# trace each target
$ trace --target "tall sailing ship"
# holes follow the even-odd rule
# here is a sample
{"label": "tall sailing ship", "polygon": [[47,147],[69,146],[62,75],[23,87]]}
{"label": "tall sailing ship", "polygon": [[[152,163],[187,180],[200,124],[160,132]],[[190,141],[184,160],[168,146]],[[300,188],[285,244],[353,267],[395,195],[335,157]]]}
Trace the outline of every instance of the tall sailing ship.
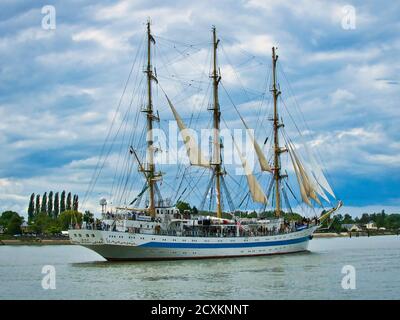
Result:
{"label": "tall sailing ship", "polygon": [[[206,158],[192,136],[174,104],[162,88],[161,88],[181,134],[191,166],[203,168],[211,173],[204,199],[215,197],[216,211],[214,215],[203,215],[192,212],[183,213],[175,206],[161,197],[160,185],[164,174],[156,170],[155,154],[158,150],[154,145],[153,129],[155,122],[159,121],[159,114],[154,110],[152,86],[158,81],[156,72],[152,65],[152,47],[156,41],[147,22],[147,62],[144,71],[146,75],[146,106],[141,110],[146,116],[146,153],[144,161],[131,145],[130,153],[136,162],[145,183],[143,189],[129,205],[116,207],[111,213],[105,209],[107,203],[105,199],[101,199],[102,211],[101,224],[88,221],[70,228],[69,235],[72,243],[89,248],[108,260],[149,260],[239,257],[290,253],[306,251],[315,231],[341,206],[321,169],[311,156],[311,166],[307,166],[302,159],[295,145],[286,134],[280,132],[284,126],[279,114],[278,99],[281,93],[277,80],[277,57],[275,47],[272,48],[272,85],[270,89],[273,99],[272,132],[271,142],[272,158],[269,162],[265,153],[236,107],[235,108],[245,129],[251,140],[261,171],[266,173],[260,177],[269,176],[270,182],[267,188],[262,187],[235,140],[233,145],[239,156],[247,182],[249,199],[254,203],[260,203],[265,209],[268,202],[272,203],[273,217],[244,218],[235,214],[235,208],[231,208],[230,217],[225,219],[222,195],[224,190],[230,204],[234,207],[225,179],[226,172],[221,151],[223,147],[220,135],[221,113],[218,94],[221,76],[217,63],[217,50],[219,43],[214,26],[212,30],[212,105],[208,108],[212,114],[212,124],[213,134],[210,160]],[[283,153],[287,153],[296,180],[300,197],[299,201],[310,207],[322,207],[322,199],[331,203],[327,194],[337,203],[331,208],[320,212],[312,219],[303,219],[295,222],[285,219],[283,207],[284,201],[291,212],[286,189],[295,197],[295,193],[287,183],[288,176],[287,171],[283,171],[281,157]],[[148,200],[145,206],[138,206],[144,193]],[[282,136],[285,144],[281,145]]]}

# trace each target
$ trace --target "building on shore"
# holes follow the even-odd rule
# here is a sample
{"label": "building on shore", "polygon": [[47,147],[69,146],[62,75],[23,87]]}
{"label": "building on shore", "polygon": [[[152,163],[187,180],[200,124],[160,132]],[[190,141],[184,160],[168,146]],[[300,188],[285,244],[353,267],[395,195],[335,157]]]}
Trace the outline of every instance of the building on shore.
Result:
{"label": "building on shore", "polygon": [[368,222],[370,223],[365,224],[365,228],[368,230],[376,230],[378,229],[376,225],[373,221]]}
{"label": "building on shore", "polygon": [[28,233],[29,231],[29,226],[27,222],[25,221],[24,220],[20,226],[21,232],[22,233]]}
{"label": "building on shore", "polygon": [[354,224],[343,224],[341,225],[342,229],[345,229],[349,232],[357,232],[362,231],[362,227],[358,226],[360,225]]}

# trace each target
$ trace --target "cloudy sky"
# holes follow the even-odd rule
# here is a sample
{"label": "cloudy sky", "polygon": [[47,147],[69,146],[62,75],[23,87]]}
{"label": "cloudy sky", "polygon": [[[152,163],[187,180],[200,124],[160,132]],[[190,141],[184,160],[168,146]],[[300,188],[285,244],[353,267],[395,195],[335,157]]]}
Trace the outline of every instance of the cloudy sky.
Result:
{"label": "cloudy sky", "polygon": [[[126,1],[36,1],[2,0],[0,7],[0,210],[13,209],[25,214],[29,196],[33,192],[69,190],[82,196],[86,190],[103,143],[113,118],[133,60],[140,47],[148,17],[152,20],[153,31],[163,52],[172,59],[179,48],[189,48],[187,52],[195,59],[206,62],[211,38],[211,26],[215,24],[222,44],[220,51],[231,58],[220,58],[223,83],[249,120],[256,116],[251,107],[259,102],[260,97],[250,92],[261,92],[269,64],[271,46],[277,45],[283,73],[290,81],[290,96],[282,82],[283,97],[287,97],[288,107],[300,108],[302,117],[307,118],[307,140],[318,150],[338,197],[344,200],[347,212],[354,214],[384,209],[388,212],[400,211],[400,144],[399,121],[400,75],[399,3],[370,1],[315,1],[309,0],[287,1],[254,0],[226,1],[149,1],[132,0]],[[42,26],[44,5],[53,5],[56,11],[55,29],[46,30]],[[207,77],[200,78],[202,70],[193,66],[189,69],[177,64],[174,71],[182,77],[190,74],[207,83]],[[165,76],[163,86],[171,91],[180,89],[165,81],[171,73],[159,63],[160,77]],[[185,99],[195,101],[201,91],[189,90]],[[221,109],[229,108],[229,101],[221,96]],[[237,124],[237,118],[228,114],[225,121]],[[355,9],[355,21],[351,15],[348,5]],[[169,38],[177,41],[177,46],[168,45]],[[98,194],[94,194],[90,201],[97,202]]]}

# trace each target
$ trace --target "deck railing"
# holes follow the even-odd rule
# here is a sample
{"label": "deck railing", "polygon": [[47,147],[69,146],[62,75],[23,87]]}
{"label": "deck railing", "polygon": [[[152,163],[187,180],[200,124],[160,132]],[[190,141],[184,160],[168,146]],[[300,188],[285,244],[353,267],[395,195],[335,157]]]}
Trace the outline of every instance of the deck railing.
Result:
{"label": "deck railing", "polygon": [[[221,231],[205,230],[185,230],[181,231],[169,230],[159,230],[149,234],[169,236],[184,237],[215,237],[219,238],[228,237],[243,237],[266,236],[273,236],[282,234],[286,234],[297,231],[303,230],[316,225],[316,223],[310,223],[305,225],[299,226],[300,225],[294,226],[278,229],[240,230],[238,234],[236,229],[226,230]],[[133,231],[129,231],[127,227],[125,231],[120,231],[115,229],[111,229],[109,226],[95,225],[86,225],[86,227],[81,229],[93,230],[112,231],[124,233],[143,234],[148,234],[150,233],[137,232],[137,229]],[[219,227],[217,226],[210,226],[213,227]]]}

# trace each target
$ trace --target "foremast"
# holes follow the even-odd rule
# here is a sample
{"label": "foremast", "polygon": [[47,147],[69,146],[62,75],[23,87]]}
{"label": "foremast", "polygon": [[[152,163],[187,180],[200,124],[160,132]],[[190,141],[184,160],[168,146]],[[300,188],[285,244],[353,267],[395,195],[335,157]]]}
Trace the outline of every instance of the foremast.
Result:
{"label": "foremast", "polygon": [[[281,206],[282,201],[280,192],[282,187],[281,182],[282,179],[287,178],[287,174],[281,175],[281,162],[280,155],[284,152],[289,152],[298,182],[303,202],[312,207],[314,207],[312,200],[317,204],[321,206],[322,204],[319,196],[330,202],[323,190],[324,189],[330,193],[335,199],[335,196],[332,190],[322,172],[316,164],[315,160],[313,160],[314,165],[311,169],[311,172],[307,170],[296,151],[294,146],[290,141],[286,141],[286,147],[280,147],[279,142],[279,129],[285,125],[279,121],[278,104],[278,98],[281,93],[277,85],[277,74],[276,69],[278,57],[276,54],[276,48],[272,47],[272,85],[271,92],[273,96],[274,109],[273,120],[273,126],[274,144],[273,148],[274,152],[274,158],[273,175],[275,187],[275,213],[277,217],[280,217],[282,213]],[[337,206],[328,211],[322,218],[325,219],[342,206],[342,202],[340,200],[337,205]],[[310,159],[313,159],[311,153],[308,151]]]}
{"label": "foremast", "polygon": [[279,122],[278,103],[278,98],[281,92],[277,87],[276,64],[277,64],[278,56],[275,51],[276,47],[272,47],[272,77],[273,82],[271,91],[273,96],[274,110],[273,121],[274,143],[274,165],[273,170],[275,189],[275,215],[280,218],[281,214],[281,198],[280,196],[281,180],[284,176],[281,176],[281,167],[280,154],[288,150],[285,148],[281,148],[279,144],[279,129],[284,124]]}
{"label": "foremast", "polygon": [[218,96],[218,85],[221,79],[220,75],[217,71],[217,50],[219,39],[217,39],[215,25],[212,29],[213,39],[213,69],[211,77],[213,80],[213,109],[212,107],[213,115],[213,173],[215,177],[216,197],[217,204],[216,209],[216,214],[218,218],[222,218],[221,193],[221,177],[223,173],[221,169],[222,167],[221,153],[220,132],[220,115],[221,115]]}
{"label": "foremast", "polygon": [[146,114],[147,122],[147,152],[146,156],[147,164],[145,169],[145,173],[147,180],[149,191],[149,201],[148,212],[151,217],[155,217],[155,187],[156,179],[160,176],[160,172],[156,174],[154,159],[154,155],[155,151],[153,144],[153,122],[159,120],[157,116],[154,114],[152,98],[152,81],[157,79],[153,74],[151,60],[151,44],[156,42],[155,41],[151,33],[150,24],[150,19],[147,23],[147,63],[146,70],[144,71],[147,75],[147,107],[143,110]]}

